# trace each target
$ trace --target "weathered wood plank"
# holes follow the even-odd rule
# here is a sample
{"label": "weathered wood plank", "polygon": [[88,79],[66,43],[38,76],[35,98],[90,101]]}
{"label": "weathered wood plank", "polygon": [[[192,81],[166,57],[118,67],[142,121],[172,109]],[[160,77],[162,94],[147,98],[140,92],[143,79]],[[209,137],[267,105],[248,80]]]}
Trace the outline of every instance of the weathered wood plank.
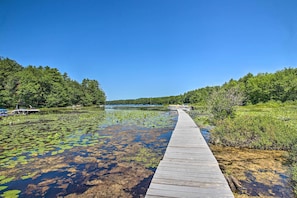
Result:
{"label": "weathered wood plank", "polygon": [[181,186],[176,185],[158,184],[152,184],[152,188],[151,186],[146,194],[151,195],[163,197],[176,197],[174,198],[183,197],[196,197],[194,198],[201,197],[216,197],[214,198],[221,197],[233,197],[232,193],[228,193],[225,189],[218,188],[214,189],[213,187],[207,187],[209,188],[201,187]]}
{"label": "weathered wood plank", "polygon": [[194,181],[185,179],[181,180],[171,179],[167,179],[157,178],[156,180],[155,178],[155,183],[158,184],[163,184],[174,185],[183,186],[200,187],[212,187],[212,189],[215,185],[218,188],[224,188],[226,187],[225,183],[221,182],[223,183],[216,182],[216,183],[213,182],[214,180],[202,181]]}
{"label": "weathered wood plank", "polygon": [[216,173],[216,172],[221,170],[216,166],[211,165],[203,166],[199,165],[201,166],[189,167],[189,166],[185,169],[184,167],[178,166],[170,166],[162,165],[164,166],[159,166],[158,169],[160,171],[172,171],[186,173],[190,172],[195,172],[212,173]]}
{"label": "weathered wood plank", "polygon": [[[207,167],[209,167],[213,169],[217,169],[220,170],[218,165],[217,163],[213,163],[207,164],[204,162],[203,161],[195,162],[190,163],[189,161],[187,164],[187,168],[185,169],[185,164],[184,162],[174,161],[170,161],[166,160],[165,162],[162,160],[159,165],[158,168],[161,167],[169,167],[176,168],[176,169],[180,168],[185,170],[192,169],[199,169],[199,170],[207,165]],[[171,163],[168,163],[169,162]]]}
{"label": "weathered wood plank", "polygon": [[167,197],[177,198],[182,197],[234,197],[220,169],[216,160],[204,139],[199,129],[192,119],[183,110],[178,110],[179,114],[178,122],[170,140],[163,159],[160,163],[153,178],[149,188],[146,194],[146,198]]}

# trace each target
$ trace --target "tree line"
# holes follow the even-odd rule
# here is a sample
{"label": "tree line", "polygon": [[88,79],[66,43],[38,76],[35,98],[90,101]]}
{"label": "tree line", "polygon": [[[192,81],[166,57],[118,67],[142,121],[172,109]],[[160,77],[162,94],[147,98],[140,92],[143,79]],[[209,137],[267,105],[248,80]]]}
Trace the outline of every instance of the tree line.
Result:
{"label": "tree line", "polygon": [[185,93],[187,100],[183,102],[194,103],[205,103],[213,92],[221,89],[228,90],[232,88],[237,87],[239,90],[245,97],[243,101],[244,104],[251,104],[264,103],[272,100],[284,102],[289,101],[293,101],[297,100],[297,68],[285,68],[285,69],[278,71],[274,73],[260,73],[256,75],[249,73],[243,77],[238,80],[234,80],[232,79],[221,86],[215,87],[208,87],[192,91]]}
{"label": "tree line", "polygon": [[142,98],[135,99],[117,100],[108,101],[105,103],[111,105],[120,104],[139,104],[150,105],[148,104],[157,105],[161,105],[174,104],[178,104],[182,103],[183,100],[182,95],[178,95],[180,96],[172,96],[160,97]]}
{"label": "tree line", "polygon": [[184,104],[182,103],[207,105],[209,99],[214,92],[219,92],[224,90],[228,90],[236,87],[244,96],[243,104],[256,104],[261,102],[264,103],[272,100],[284,102],[289,101],[293,101],[297,100],[297,68],[285,68],[285,69],[278,71],[274,73],[260,73],[256,75],[249,73],[238,80],[231,79],[229,82],[227,82],[220,86],[209,86],[190,91],[180,95],[176,96],[170,96],[154,98],[141,98],[139,99],[107,101],[108,104],[164,104],[162,105],[171,104]]}
{"label": "tree line", "polygon": [[80,83],[70,78],[67,73],[61,74],[58,69],[47,66],[43,67],[43,66],[36,67],[31,65],[24,67],[15,61],[8,58],[0,57],[0,107],[9,108],[15,107],[17,105],[21,106],[46,107],[63,107],[71,105],[79,105],[88,106],[105,104],[106,97],[104,92],[100,87],[99,83],[95,80],[85,79]]}

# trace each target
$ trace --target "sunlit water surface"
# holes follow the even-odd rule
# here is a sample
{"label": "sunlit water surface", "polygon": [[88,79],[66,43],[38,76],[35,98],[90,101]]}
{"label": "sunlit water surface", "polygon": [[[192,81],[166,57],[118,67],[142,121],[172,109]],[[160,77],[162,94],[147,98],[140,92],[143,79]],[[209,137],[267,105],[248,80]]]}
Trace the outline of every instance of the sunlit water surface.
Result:
{"label": "sunlit water surface", "polygon": [[[51,119],[45,115],[34,116],[25,118],[20,117],[13,124],[2,121],[4,131],[0,137],[1,144],[0,151],[0,195],[4,197],[91,197],[144,197],[153,174],[164,153],[177,120],[177,113],[173,111],[150,111],[128,110],[108,110],[100,112],[93,112],[89,116],[89,112],[51,115]],[[22,122],[23,118],[28,120]]]}

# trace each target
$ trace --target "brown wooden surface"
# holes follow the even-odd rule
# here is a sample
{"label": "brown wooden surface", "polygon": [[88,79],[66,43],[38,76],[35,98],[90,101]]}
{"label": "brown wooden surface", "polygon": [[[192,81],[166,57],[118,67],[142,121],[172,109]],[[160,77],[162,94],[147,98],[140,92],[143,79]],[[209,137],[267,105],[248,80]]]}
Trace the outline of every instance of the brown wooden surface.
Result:
{"label": "brown wooden surface", "polygon": [[168,145],[166,152],[155,173],[146,195],[146,198],[167,197],[175,198],[196,197],[234,197],[220,169],[217,161],[208,146],[200,132],[200,130],[188,114],[182,110],[178,109],[179,116],[177,124]]}

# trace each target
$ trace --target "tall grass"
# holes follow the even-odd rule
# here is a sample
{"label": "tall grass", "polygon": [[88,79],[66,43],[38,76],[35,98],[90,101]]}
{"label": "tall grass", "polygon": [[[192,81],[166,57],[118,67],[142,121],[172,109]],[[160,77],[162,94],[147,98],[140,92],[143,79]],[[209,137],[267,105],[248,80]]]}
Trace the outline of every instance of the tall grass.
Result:
{"label": "tall grass", "polygon": [[267,103],[262,103],[237,108],[235,118],[226,118],[228,119],[214,121],[216,126],[211,133],[211,141],[214,143],[230,146],[243,147],[261,149],[288,150],[290,154],[289,155],[288,160],[290,163],[291,180],[296,196],[297,194],[297,101],[283,103],[279,102],[271,101]]}
{"label": "tall grass", "polygon": [[288,150],[290,150],[297,140],[297,128],[292,126],[289,121],[285,121],[278,118],[266,115],[254,115],[239,115],[233,119],[229,118],[222,120],[216,121],[216,126],[212,132],[211,135],[212,142],[219,143],[229,146],[242,147],[261,149]]}
{"label": "tall grass", "polygon": [[233,118],[228,118],[221,120],[215,120],[206,110],[205,112],[206,107],[200,107],[190,113],[195,122],[201,127],[204,127],[208,125],[215,125],[215,127],[208,127],[212,128],[211,133],[211,138],[210,142],[214,144],[219,144],[227,146],[246,148],[280,150],[285,150],[289,151],[289,155],[288,160],[290,164],[291,179],[295,194],[297,195],[297,101],[291,101],[284,103],[277,101],[270,101],[266,103],[259,103],[255,105],[250,105],[237,107]]}

